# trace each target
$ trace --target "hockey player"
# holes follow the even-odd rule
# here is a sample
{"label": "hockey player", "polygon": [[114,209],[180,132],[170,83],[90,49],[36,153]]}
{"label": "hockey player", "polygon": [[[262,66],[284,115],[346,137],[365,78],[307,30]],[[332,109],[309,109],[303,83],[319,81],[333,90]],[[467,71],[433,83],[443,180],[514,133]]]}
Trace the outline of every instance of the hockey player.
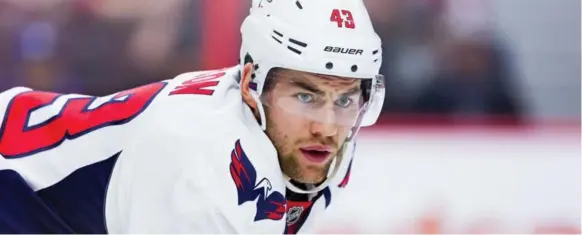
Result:
{"label": "hockey player", "polygon": [[372,125],[378,118],[384,97],[382,78],[378,73],[381,62],[381,42],[373,28],[363,2],[359,0],[255,0],[242,26],[241,65],[226,69],[182,74],[173,79],[147,85],[105,97],[93,97],[73,94],[63,95],[16,87],[0,94],[0,233],[287,233],[308,232],[317,217],[331,204],[348,181],[353,157],[355,137],[360,127]]}

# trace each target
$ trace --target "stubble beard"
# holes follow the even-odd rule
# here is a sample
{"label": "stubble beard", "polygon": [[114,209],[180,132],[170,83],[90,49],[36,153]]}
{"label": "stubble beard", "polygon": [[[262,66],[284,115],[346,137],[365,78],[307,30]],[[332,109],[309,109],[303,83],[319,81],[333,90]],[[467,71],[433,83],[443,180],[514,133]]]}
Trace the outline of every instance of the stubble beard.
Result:
{"label": "stubble beard", "polygon": [[[332,162],[331,160],[321,167],[312,165],[303,168],[298,160],[303,157],[300,152],[294,151],[291,146],[295,146],[289,142],[289,137],[283,134],[277,133],[276,125],[271,121],[267,120],[267,129],[266,134],[271,140],[277,152],[280,168],[285,175],[300,183],[311,184],[319,184],[325,180]],[[309,177],[306,171],[309,171],[309,175],[317,175],[314,177]]]}

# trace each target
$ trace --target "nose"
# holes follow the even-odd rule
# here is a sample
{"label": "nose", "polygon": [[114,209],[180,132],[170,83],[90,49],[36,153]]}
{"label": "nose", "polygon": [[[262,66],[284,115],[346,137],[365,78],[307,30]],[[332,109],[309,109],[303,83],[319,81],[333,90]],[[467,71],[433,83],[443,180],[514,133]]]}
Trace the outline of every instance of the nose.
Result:
{"label": "nose", "polygon": [[329,137],[334,136],[338,133],[338,127],[335,120],[335,114],[332,109],[328,111],[324,112],[323,116],[320,116],[319,120],[313,120],[310,127],[311,134],[316,135],[320,135],[325,137]]}
{"label": "nose", "polygon": [[335,136],[337,133],[337,129],[338,131],[337,125],[333,123],[326,123],[317,121],[313,121],[311,125],[311,133],[314,135],[319,135],[327,137]]}

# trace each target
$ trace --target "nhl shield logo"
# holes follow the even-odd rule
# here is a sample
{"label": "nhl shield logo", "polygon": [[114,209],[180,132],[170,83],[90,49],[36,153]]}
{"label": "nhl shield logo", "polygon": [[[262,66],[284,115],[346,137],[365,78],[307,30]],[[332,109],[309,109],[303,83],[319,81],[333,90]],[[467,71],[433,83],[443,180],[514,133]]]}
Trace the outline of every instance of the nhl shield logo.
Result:
{"label": "nhl shield logo", "polygon": [[287,225],[290,226],[298,222],[299,219],[304,210],[305,209],[301,206],[294,206],[296,207],[292,207],[288,210],[287,217]]}

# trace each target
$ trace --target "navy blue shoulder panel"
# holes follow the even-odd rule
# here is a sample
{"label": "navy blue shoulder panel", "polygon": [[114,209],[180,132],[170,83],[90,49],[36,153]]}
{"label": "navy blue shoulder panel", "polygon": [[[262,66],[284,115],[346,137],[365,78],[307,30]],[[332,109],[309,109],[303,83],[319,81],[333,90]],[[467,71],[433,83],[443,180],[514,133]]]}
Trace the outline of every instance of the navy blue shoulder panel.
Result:
{"label": "navy blue shoulder panel", "polygon": [[2,170],[0,173],[0,233],[5,234],[26,233],[26,234],[53,233],[73,233],[72,229],[62,220],[42,201],[17,172],[10,170]]}
{"label": "navy blue shoulder panel", "polygon": [[92,233],[107,234],[104,216],[106,192],[113,167],[120,153],[108,158],[108,159],[80,168],[56,184],[38,191],[34,192],[17,172],[10,170],[0,170],[0,233],[26,233],[30,234],[53,233],[82,233],[87,234]]}

